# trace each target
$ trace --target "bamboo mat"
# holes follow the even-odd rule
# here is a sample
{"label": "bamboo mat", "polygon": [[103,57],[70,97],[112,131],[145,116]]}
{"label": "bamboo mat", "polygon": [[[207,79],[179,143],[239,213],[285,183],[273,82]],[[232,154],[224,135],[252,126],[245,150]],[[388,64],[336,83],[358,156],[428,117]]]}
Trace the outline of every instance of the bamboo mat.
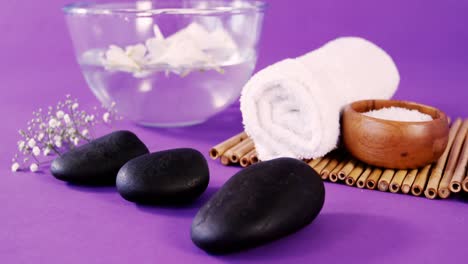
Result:
{"label": "bamboo mat", "polygon": [[[397,170],[374,167],[363,163],[355,159],[342,149],[338,149],[321,158],[305,161],[320,174],[323,180],[344,184],[355,187],[394,193],[400,193],[426,197],[430,199],[441,198],[448,198],[452,193],[468,192],[468,119],[462,121],[459,117],[451,126],[447,148],[437,162],[418,169],[402,170]],[[236,165],[244,167],[259,162],[253,142],[245,133],[241,132],[213,147],[209,153],[211,158],[220,160],[223,165]]]}

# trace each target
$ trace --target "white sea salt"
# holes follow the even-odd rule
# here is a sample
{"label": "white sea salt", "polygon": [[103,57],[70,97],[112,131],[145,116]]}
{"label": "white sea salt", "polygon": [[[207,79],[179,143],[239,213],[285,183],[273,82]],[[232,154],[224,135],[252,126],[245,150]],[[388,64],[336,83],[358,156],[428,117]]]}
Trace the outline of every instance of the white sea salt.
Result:
{"label": "white sea salt", "polygon": [[364,115],[376,118],[394,121],[413,122],[421,122],[433,120],[431,116],[427,114],[422,113],[417,110],[398,107],[387,107],[389,108],[384,108],[373,110],[363,113]]}

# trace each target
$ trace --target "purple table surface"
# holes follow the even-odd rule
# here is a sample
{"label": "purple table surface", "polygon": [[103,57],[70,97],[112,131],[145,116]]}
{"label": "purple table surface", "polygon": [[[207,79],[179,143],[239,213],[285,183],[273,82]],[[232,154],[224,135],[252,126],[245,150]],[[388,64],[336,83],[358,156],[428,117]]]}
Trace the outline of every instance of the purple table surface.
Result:
{"label": "purple table surface", "polygon": [[[181,208],[168,208],[140,206],[124,201],[113,187],[88,188],[72,186],[56,180],[47,172],[37,174],[9,172],[10,160],[16,148],[17,129],[24,127],[33,110],[53,104],[69,92],[80,99],[83,106],[98,104],[84,82],[76,63],[60,9],[64,2],[57,0],[44,1],[7,1],[1,4],[0,13],[0,114],[3,125],[0,131],[0,169],[2,173],[0,197],[0,263],[10,264],[23,263],[114,263],[303,263],[456,263],[465,260],[468,241],[468,200],[462,197],[434,201],[423,198],[357,189],[337,184],[326,183],[326,200],[322,213],[311,225],[290,236],[251,250],[226,256],[209,256],[192,244],[189,234],[191,222],[199,207],[230,177],[240,169],[235,167],[223,167],[216,161],[209,161],[211,181],[207,190],[199,200],[192,205]],[[468,2],[452,0],[441,1],[415,0],[374,1],[370,0],[319,0],[315,1],[271,1],[264,25],[258,69],[283,58],[297,56],[337,36],[356,35],[365,37],[381,45],[395,58],[402,76],[401,85],[396,98],[416,101],[440,108],[453,117],[468,117],[466,104],[468,88],[468,35],[467,24]],[[123,122],[117,127],[132,130],[146,142],[152,151],[178,147],[193,147],[205,153],[212,145],[241,130],[241,118],[238,106],[234,105],[205,124],[187,128],[167,129],[150,129]]]}

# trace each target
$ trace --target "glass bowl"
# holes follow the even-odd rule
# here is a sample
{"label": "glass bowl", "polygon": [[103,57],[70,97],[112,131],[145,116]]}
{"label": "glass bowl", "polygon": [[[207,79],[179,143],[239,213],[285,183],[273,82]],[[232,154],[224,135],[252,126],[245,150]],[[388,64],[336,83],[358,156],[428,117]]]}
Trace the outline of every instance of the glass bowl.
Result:
{"label": "glass bowl", "polygon": [[251,76],[257,59],[257,45],[262,25],[265,3],[251,0],[195,0],[164,0],[160,1],[140,1],[129,3],[107,3],[101,4],[81,3],[71,4],[64,7],[65,16],[75,50],[76,57],[86,81],[94,94],[106,107],[115,104],[120,114],[140,124],[161,127],[184,126],[200,123],[221,111],[238,99],[242,87]]}

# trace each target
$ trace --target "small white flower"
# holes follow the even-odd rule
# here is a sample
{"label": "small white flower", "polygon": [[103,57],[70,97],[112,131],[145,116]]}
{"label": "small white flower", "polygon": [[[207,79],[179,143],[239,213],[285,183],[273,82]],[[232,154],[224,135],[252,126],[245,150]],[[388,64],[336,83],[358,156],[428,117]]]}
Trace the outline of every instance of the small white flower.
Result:
{"label": "small white flower", "polygon": [[18,143],[18,147],[19,151],[23,151],[24,148],[26,144],[24,141],[19,141]]}
{"label": "small white flower", "polygon": [[64,117],[65,113],[61,110],[59,110],[58,112],[57,110],[56,116],[58,119],[62,119]]}
{"label": "small white flower", "polygon": [[88,129],[84,129],[81,134],[85,137],[89,134],[89,133]]}
{"label": "small white flower", "polygon": [[74,145],[77,146],[78,145],[80,140],[79,139],[78,137],[74,137],[76,138],[72,138],[74,139],[72,140]]}
{"label": "small white flower", "polygon": [[61,136],[59,135],[55,135],[53,139],[54,141],[54,145],[60,148],[61,146],[62,148],[62,140],[63,140]]}
{"label": "small white flower", "polygon": [[63,118],[63,119],[65,123],[66,124],[70,124],[71,123],[71,119],[69,115],[67,114],[65,114]]}
{"label": "small white flower", "polygon": [[43,154],[44,156],[48,156],[50,154],[51,150],[48,146],[47,149],[46,147],[43,151]]}
{"label": "small white flower", "polygon": [[44,139],[45,134],[44,133],[40,133],[37,137],[38,140],[41,141],[42,141],[43,137]]}
{"label": "small white flower", "polygon": [[68,129],[68,133],[71,134],[75,134],[76,133],[76,129],[72,127]]}
{"label": "small white flower", "polygon": [[75,102],[72,106],[72,110],[76,110],[79,106],[79,104]]}
{"label": "small white flower", "polygon": [[58,126],[58,122],[55,118],[51,118],[48,123],[49,125],[49,127],[54,128]]}
{"label": "small white flower", "polygon": [[38,146],[34,146],[32,150],[32,154],[35,156],[39,156],[41,152],[39,147]]}
{"label": "small white flower", "polygon": [[30,140],[29,138],[28,145],[31,149],[32,148],[36,145],[36,141],[32,138]]}
{"label": "small white flower", "polygon": [[11,167],[11,171],[14,172],[18,171],[20,166],[18,162],[14,162]]}
{"label": "small white flower", "polygon": [[39,129],[43,129],[47,126],[46,125],[45,123],[42,123],[39,125]]}
{"label": "small white flower", "polygon": [[36,163],[32,163],[29,168],[30,168],[30,171],[33,172],[37,172],[39,168],[37,164]]}
{"label": "small white flower", "polygon": [[94,119],[94,115],[87,115],[85,118],[85,122],[87,122],[88,123],[93,121]]}
{"label": "small white flower", "polygon": [[55,141],[55,146],[60,147],[58,148],[62,147],[62,141]]}
{"label": "small white flower", "polygon": [[110,121],[110,113],[109,112],[105,112],[103,115],[103,120],[106,124],[107,123]]}

